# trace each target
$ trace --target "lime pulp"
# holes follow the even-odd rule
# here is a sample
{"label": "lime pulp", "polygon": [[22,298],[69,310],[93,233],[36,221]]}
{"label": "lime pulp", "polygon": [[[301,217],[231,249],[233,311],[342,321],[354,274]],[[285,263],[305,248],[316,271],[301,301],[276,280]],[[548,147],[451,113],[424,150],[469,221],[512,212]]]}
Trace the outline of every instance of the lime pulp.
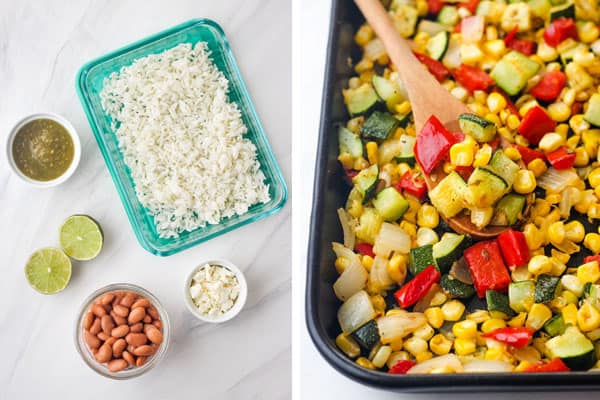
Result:
{"label": "lime pulp", "polygon": [[70,260],[62,250],[55,248],[43,248],[34,252],[30,257],[25,268],[25,272],[28,282],[34,289],[43,294],[54,294],[63,290],[67,285],[71,277],[72,266]]}
{"label": "lime pulp", "polygon": [[61,246],[65,253],[70,257],[76,260],[90,260],[96,257],[99,253],[103,245],[103,235],[100,227],[97,222],[90,217],[85,215],[73,215],[66,219],[60,229],[59,238]]}

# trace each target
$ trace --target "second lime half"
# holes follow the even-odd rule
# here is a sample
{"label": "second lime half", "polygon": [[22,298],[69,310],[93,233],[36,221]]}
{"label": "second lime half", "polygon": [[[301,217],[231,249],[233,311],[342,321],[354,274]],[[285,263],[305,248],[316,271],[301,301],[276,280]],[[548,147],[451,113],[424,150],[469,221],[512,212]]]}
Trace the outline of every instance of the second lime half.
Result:
{"label": "second lime half", "polygon": [[102,231],[98,223],[90,217],[85,215],[74,215],[67,218],[60,228],[59,240],[62,248],[67,255],[76,260],[90,260],[96,257],[102,249],[103,243],[103,236]]}

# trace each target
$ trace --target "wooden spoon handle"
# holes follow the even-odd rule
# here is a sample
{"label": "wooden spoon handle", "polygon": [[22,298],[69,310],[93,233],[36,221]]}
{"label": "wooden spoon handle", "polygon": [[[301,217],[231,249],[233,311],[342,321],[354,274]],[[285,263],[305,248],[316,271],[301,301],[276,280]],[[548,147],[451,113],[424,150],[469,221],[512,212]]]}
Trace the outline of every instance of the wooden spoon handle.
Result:
{"label": "wooden spoon handle", "polygon": [[407,90],[412,107],[416,131],[420,132],[422,126],[429,117],[434,113],[448,129],[454,130],[458,128],[457,118],[460,113],[469,111],[464,105],[441,87],[439,83],[415,57],[407,41],[398,33],[390,16],[379,0],[354,0],[357,5],[376,34],[382,41],[387,52],[403,82]]}
{"label": "wooden spoon handle", "polygon": [[425,76],[427,80],[433,78],[427,73],[417,59],[415,58],[409,45],[398,33],[390,16],[379,0],[355,0],[355,2],[377,35],[382,41],[390,57],[403,80],[407,84],[420,77]]}
{"label": "wooden spoon handle", "polygon": [[[388,13],[379,0],[355,0],[355,2],[379,38],[381,39],[388,54],[407,89],[411,103],[413,106],[413,112],[419,113],[421,110],[421,104],[419,93],[423,93],[428,87],[440,85],[435,79],[414,56],[408,42],[402,38],[396,29]],[[420,121],[425,121],[435,110],[428,109],[428,115],[420,116],[415,115],[415,120]]]}

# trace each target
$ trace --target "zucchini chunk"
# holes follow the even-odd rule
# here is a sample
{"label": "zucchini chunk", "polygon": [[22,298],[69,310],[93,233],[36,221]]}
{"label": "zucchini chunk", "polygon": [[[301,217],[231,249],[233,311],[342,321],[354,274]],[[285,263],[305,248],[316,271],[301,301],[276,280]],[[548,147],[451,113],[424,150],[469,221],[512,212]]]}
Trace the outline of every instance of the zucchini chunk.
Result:
{"label": "zucchini chunk", "polygon": [[409,208],[409,202],[393,187],[387,187],[378,193],[373,201],[373,205],[383,219],[390,222],[398,220]]}
{"label": "zucchini chunk", "polygon": [[365,138],[377,140],[386,140],[390,134],[396,130],[400,123],[393,115],[387,112],[374,111],[367,119],[361,129],[361,135]]}
{"label": "zucchini chunk", "polygon": [[510,193],[503,197],[498,203],[495,208],[493,217],[490,223],[493,226],[511,226],[515,224],[519,218],[525,205],[526,201],[525,196],[514,193]]}
{"label": "zucchini chunk", "polygon": [[550,10],[550,20],[551,22],[561,17],[575,19],[575,4],[571,1],[567,1],[566,3],[554,6]]}
{"label": "zucchini chunk", "polygon": [[528,80],[536,74],[540,68],[539,64],[518,51],[511,51],[502,58],[494,67],[491,72],[490,76],[495,80],[496,84],[511,96],[517,95],[526,85]]}
{"label": "zucchini chunk", "polygon": [[528,3],[530,10],[533,15],[545,20],[548,18],[552,5],[549,0],[530,0],[526,3]]}
{"label": "zucchini chunk", "polygon": [[368,352],[380,342],[380,337],[376,321],[375,320],[371,320],[356,330],[351,335],[356,341],[360,346]]}
{"label": "zucchini chunk", "polygon": [[590,97],[587,110],[584,115],[584,119],[591,124],[597,127],[600,127],[600,94],[596,93]]}
{"label": "zucchini chunk", "polygon": [[535,303],[544,303],[552,300],[555,298],[560,278],[546,274],[539,275],[536,283],[535,292]]}
{"label": "zucchini chunk", "polygon": [[386,105],[389,111],[394,112],[394,107],[402,101],[404,100],[399,87],[395,84],[389,80],[381,76],[375,75],[372,78],[372,84],[375,91],[377,95]]}
{"label": "zucchini chunk", "polygon": [[444,30],[439,32],[429,39],[426,46],[428,52],[430,57],[436,60],[440,60],[444,55],[448,47],[449,43],[450,36],[449,32]]}
{"label": "zucchini chunk", "polygon": [[449,27],[454,27],[458,23],[460,18],[458,12],[457,7],[449,5],[444,5],[440,11],[438,15],[438,22]]}
{"label": "zucchini chunk", "polygon": [[363,198],[363,204],[367,202],[370,198],[376,187],[378,179],[379,171],[377,164],[375,164],[361,171],[353,178],[353,183]]}
{"label": "zucchini chunk", "polygon": [[503,196],[508,187],[508,186],[504,179],[490,170],[482,167],[477,167],[469,178],[468,183],[467,202],[478,208],[491,207],[499,199]]}
{"label": "zucchini chunk", "polygon": [[517,173],[520,169],[517,163],[511,160],[504,152],[505,151],[499,149],[495,151],[487,167],[493,172],[504,180],[508,186],[508,189],[512,188],[512,186],[516,177]]}
{"label": "zucchini chunk", "polygon": [[465,283],[446,274],[441,277],[440,284],[444,291],[448,293],[453,297],[462,299],[466,299],[471,297],[475,294],[475,290],[473,285],[469,285]]}
{"label": "zucchini chunk", "polygon": [[464,207],[464,199],[468,189],[467,185],[459,174],[455,172],[452,172],[442,179],[436,187],[429,192],[429,196],[432,203],[436,209],[446,217],[450,218],[456,215],[462,211]]}
{"label": "zucchini chunk", "polygon": [[530,280],[514,282],[509,284],[508,295],[510,308],[517,312],[528,312],[534,303],[535,301],[535,283]]}
{"label": "zucchini chunk", "polygon": [[354,158],[358,158],[363,156],[363,145],[361,140],[359,136],[345,127],[341,125],[338,131],[339,154],[347,153]]}
{"label": "zucchini chunk", "polygon": [[509,305],[509,300],[508,296],[496,291],[488,289],[486,292],[486,297],[487,307],[490,314],[493,318],[502,318],[514,316],[515,314]]}
{"label": "zucchini chunk", "polygon": [[400,138],[401,147],[398,155],[393,158],[399,163],[406,163],[410,165],[410,166],[414,166],[416,162],[414,151],[414,146],[416,142],[416,137],[411,136],[404,134]]}
{"label": "zucchini chunk", "polygon": [[561,335],[556,336],[550,339],[546,343],[546,347],[552,356],[561,358],[564,363],[572,370],[580,371],[587,370],[593,367],[596,362],[596,354],[593,343],[582,333],[575,327],[571,326],[566,328],[565,332]]}
{"label": "zucchini chunk", "polygon": [[462,255],[463,251],[469,246],[470,242],[466,236],[452,233],[447,233],[442,236],[441,240],[433,245],[432,253],[439,267],[440,271],[447,272],[452,265],[454,261],[458,260]]}
{"label": "zucchini chunk", "polygon": [[493,122],[473,114],[464,113],[464,114],[459,115],[459,125],[462,132],[471,136],[478,142],[483,143],[488,142],[494,138],[496,134],[496,126]]}
{"label": "zucchini chunk", "polygon": [[367,113],[374,109],[378,102],[378,98],[376,93],[372,86],[366,83],[354,89],[347,89],[343,91],[344,98],[349,114],[352,116],[362,115]]}
{"label": "zucchini chunk", "polygon": [[415,32],[417,22],[418,18],[418,12],[415,7],[403,4],[400,4],[395,7],[395,9],[389,13],[396,29],[404,38],[408,38],[412,36]]}
{"label": "zucchini chunk", "polygon": [[564,333],[566,329],[566,325],[563,318],[561,314],[556,314],[549,320],[545,323],[543,328],[546,333],[552,337],[560,335]]}
{"label": "zucchini chunk", "polygon": [[433,265],[439,270],[439,268],[433,256],[433,245],[425,245],[415,248],[411,249],[410,254],[410,260],[409,269],[410,273],[414,276],[426,268]]}

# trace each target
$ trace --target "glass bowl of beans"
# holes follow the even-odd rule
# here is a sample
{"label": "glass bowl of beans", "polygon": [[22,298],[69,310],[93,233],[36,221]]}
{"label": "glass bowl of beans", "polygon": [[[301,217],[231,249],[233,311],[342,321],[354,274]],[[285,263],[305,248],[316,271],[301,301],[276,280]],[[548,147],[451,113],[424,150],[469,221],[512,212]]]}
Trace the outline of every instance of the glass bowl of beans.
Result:
{"label": "glass bowl of beans", "polygon": [[134,284],[118,283],[108,285],[93,292],[83,303],[76,320],[75,333],[76,348],[87,365],[101,375],[115,379],[127,379],[141,375],[154,367],[166,354],[170,336],[170,327],[167,313],[156,297],[146,290]]}

